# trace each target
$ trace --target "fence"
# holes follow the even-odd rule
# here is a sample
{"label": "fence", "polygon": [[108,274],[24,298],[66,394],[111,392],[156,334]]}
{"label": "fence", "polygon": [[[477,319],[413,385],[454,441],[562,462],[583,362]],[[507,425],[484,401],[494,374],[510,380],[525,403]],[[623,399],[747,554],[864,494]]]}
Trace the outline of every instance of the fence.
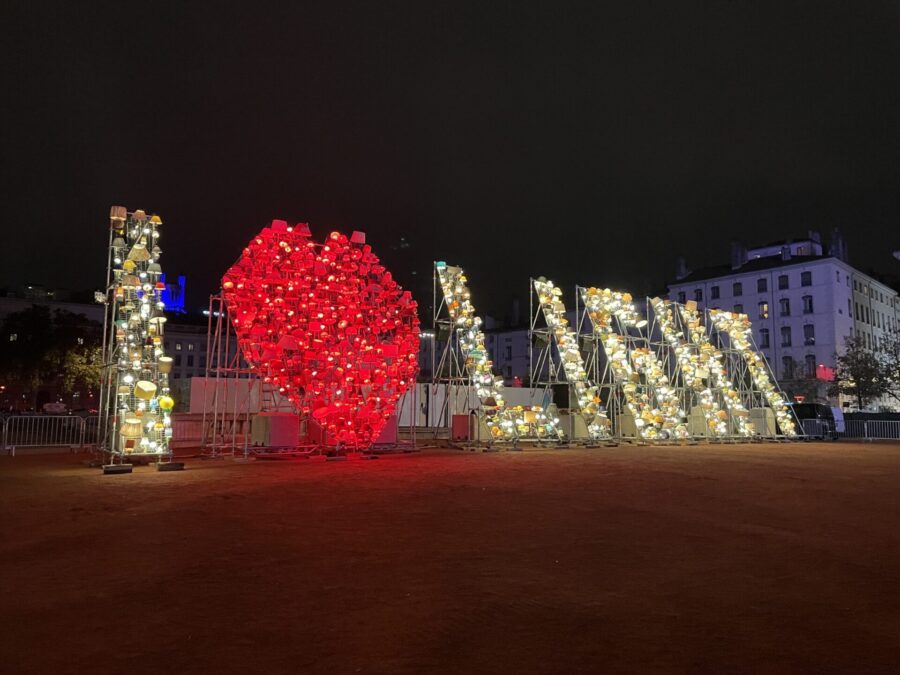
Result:
{"label": "fence", "polygon": [[52,415],[34,415],[30,416],[8,416],[2,423],[2,436],[3,450],[14,456],[16,448],[29,447],[70,447],[74,450],[83,447],[85,443],[86,419],[78,416]]}
{"label": "fence", "polygon": [[845,420],[845,431],[838,434],[839,438],[859,438],[871,440],[896,440],[900,439],[900,421],[892,420]]}
{"label": "fence", "polygon": [[871,440],[900,440],[900,421],[894,420],[855,420],[849,419],[845,420],[843,430],[835,431],[835,424],[832,420],[809,419],[802,420],[804,433],[811,438],[842,439],[852,440],[856,439]]}
{"label": "fence", "polygon": [[[9,416],[2,420],[2,449],[11,455],[15,455],[16,448],[35,447],[68,447],[74,451],[97,442],[98,418],[60,415]],[[834,423],[829,420],[802,419],[804,434],[814,438],[832,438],[852,440],[900,440],[900,420],[844,420],[844,430],[834,432]],[[173,447],[199,447],[204,439],[211,434],[211,420],[207,419],[205,427],[200,414],[181,413],[172,416],[173,436],[171,443]],[[232,429],[230,420],[228,425],[223,424],[217,433],[231,436],[234,432],[242,439],[246,429]]]}
{"label": "fence", "polygon": [[[89,446],[95,445],[98,441],[99,416],[87,417],[60,415],[23,415],[6,417],[0,421],[0,438],[2,438],[2,450],[14,456],[17,448],[37,447],[46,448],[69,448],[74,451]],[[170,443],[174,447],[199,447],[204,437],[201,415],[175,414],[172,418],[173,436]]]}

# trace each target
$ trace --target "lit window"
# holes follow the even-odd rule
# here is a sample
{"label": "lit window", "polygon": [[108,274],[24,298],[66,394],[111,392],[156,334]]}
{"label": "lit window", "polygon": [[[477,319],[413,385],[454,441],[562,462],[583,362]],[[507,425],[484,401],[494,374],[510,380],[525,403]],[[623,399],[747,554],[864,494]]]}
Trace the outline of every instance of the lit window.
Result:
{"label": "lit window", "polygon": [[759,318],[764,319],[769,319],[769,308],[767,302],[760,302],[758,306],[759,312]]}
{"label": "lit window", "polygon": [[177,351],[181,351],[182,349],[182,343],[178,342],[176,343],[175,344],[175,350]]}
{"label": "lit window", "polygon": [[195,346],[194,343],[188,343],[187,346],[187,350],[190,351],[194,351]]}
{"label": "lit window", "polygon": [[17,333],[11,333],[9,336],[9,340],[10,342],[14,342],[17,341],[18,336]]}

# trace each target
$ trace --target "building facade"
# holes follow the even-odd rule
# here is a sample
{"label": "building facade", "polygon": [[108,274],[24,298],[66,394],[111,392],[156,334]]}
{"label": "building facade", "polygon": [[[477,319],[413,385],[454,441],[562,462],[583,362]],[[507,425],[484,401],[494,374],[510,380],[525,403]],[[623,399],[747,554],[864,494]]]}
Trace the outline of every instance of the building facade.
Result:
{"label": "building facade", "polygon": [[811,231],[809,238],[796,241],[777,242],[749,250],[733,244],[731,264],[688,271],[681,260],[676,280],[668,288],[669,298],[681,302],[694,299],[700,307],[746,313],[752,321],[754,339],[788,394],[828,402],[827,388],[833,379],[836,354],[843,351],[847,337],[860,336],[867,347],[877,352],[888,332],[897,330],[900,308],[897,291],[881,281],[852,267],[847,260],[846,248],[839,233],[835,230],[829,250],[825,253],[819,235]]}

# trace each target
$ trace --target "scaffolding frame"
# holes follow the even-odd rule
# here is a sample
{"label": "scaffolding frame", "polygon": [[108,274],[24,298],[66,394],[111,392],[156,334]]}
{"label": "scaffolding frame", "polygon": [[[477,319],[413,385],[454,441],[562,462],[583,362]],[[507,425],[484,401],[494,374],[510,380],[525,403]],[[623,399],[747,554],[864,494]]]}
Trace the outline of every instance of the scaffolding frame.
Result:
{"label": "scaffolding frame", "polygon": [[720,437],[722,441],[737,442],[753,441],[757,434],[749,418],[750,412],[744,405],[744,396],[729,374],[729,370],[724,355],[715,343],[711,340],[708,325],[709,321],[696,309],[696,303],[683,304],[672,301],[664,301],[671,310],[674,317],[674,322],[692,353],[697,355],[700,368],[706,371],[708,388],[715,394],[715,399],[720,409],[727,411],[728,423],[728,433]]}
{"label": "scaffolding frame", "polygon": [[[609,311],[609,324],[606,329],[595,322],[587,302],[588,287],[576,286],[576,296],[580,298],[578,326],[581,333],[589,332],[593,354],[588,358],[598,377],[597,381],[611,384],[610,406],[616,438],[628,442],[669,445],[693,441],[687,429],[687,416],[683,406],[683,394],[668,376],[666,363],[660,360],[649,330],[649,321],[640,314],[634,301],[628,293],[596,289],[601,295],[607,294],[623,307],[620,311]],[[650,381],[651,373],[665,381]],[[608,344],[603,342],[601,332],[605,332]],[[674,405],[675,413],[665,412]]]}
{"label": "scaffolding frame", "polygon": [[[349,450],[358,451],[368,456],[396,449],[410,451],[417,450],[416,418],[418,397],[415,382],[399,400],[395,415],[397,443],[383,444],[375,442],[368,446],[332,446],[322,443],[302,443],[303,439],[309,439],[309,428],[316,427],[322,435],[321,427],[312,415],[299,414],[286,397],[280,395],[273,386],[265,382],[257,370],[246,362],[240,349],[222,289],[218,293],[210,295],[208,308],[207,353],[203,393],[201,456],[208,459],[240,456],[245,459],[251,456],[290,455],[316,455]],[[251,444],[252,419],[260,413],[284,413],[298,416],[298,438],[302,442],[291,446],[255,446]],[[401,405],[406,401],[409,406],[409,421],[406,441],[400,439]],[[210,385],[214,386],[210,410],[208,391]],[[252,401],[255,392],[259,410],[253,410]],[[246,388],[237,386],[238,380],[248,380]]]}
{"label": "scaffolding frame", "polygon": [[463,413],[471,418],[473,413],[479,416],[479,424],[475,425],[476,438],[471,440],[480,441],[481,428],[479,411],[480,405],[469,375],[465,367],[465,357],[459,344],[456,322],[451,318],[445,295],[442,291],[435,261],[432,266],[433,286],[432,321],[433,343],[431,351],[431,362],[430,405],[438,399],[438,393],[443,384],[444,396],[435,418],[429,410],[429,417],[436,420],[433,426],[433,438],[437,440],[442,430],[446,430],[447,435],[452,441],[452,430],[453,416],[459,414],[460,393],[462,393]]}
{"label": "scaffolding frame", "polygon": [[[251,405],[253,391],[256,387],[259,404],[263,406],[263,390],[262,379],[243,359],[221,290],[209,296],[207,343],[203,398],[201,456],[214,459],[241,454],[245,458],[252,454],[249,441],[252,416]],[[212,411],[208,403],[208,389],[211,379],[214,385]],[[248,379],[248,386],[242,390],[235,382],[241,379]],[[229,418],[228,401],[229,390],[233,390],[231,413]],[[242,435],[243,447],[238,448],[238,430]]]}
{"label": "scaffolding frame", "polygon": [[[433,391],[437,391],[439,384],[447,384],[447,407],[451,396],[457,403],[459,391],[464,382],[465,403],[470,420],[473,411],[478,422],[474,442],[482,444],[481,426],[488,430],[487,447],[492,449],[495,444],[509,444],[515,449],[520,441],[542,444],[559,444],[565,440],[557,417],[549,416],[545,405],[509,406],[503,398],[504,385],[501,377],[494,374],[481,319],[475,312],[463,269],[438,260],[433,263],[434,305],[433,325],[436,342],[445,335],[447,339],[440,359],[432,369]],[[475,406],[470,408],[470,394],[474,394]],[[438,286],[441,290],[442,302],[437,299]],[[455,363],[461,370],[450,370]]]}
{"label": "scaffolding frame", "polygon": [[[692,438],[716,442],[732,440],[737,435],[733,432],[736,426],[729,407],[725,406],[724,395],[713,374],[707,367],[700,346],[691,340],[678,303],[655,297],[647,300],[648,331],[651,341],[673,384],[680,393],[682,408],[687,415],[689,432]],[[695,430],[699,427],[703,427],[700,433]]]}
{"label": "scaffolding frame", "polygon": [[[769,433],[769,420],[766,412],[766,433],[756,428],[757,436],[772,440],[797,440],[803,438],[803,429],[792,407],[787,404],[789,400],[783,391],[765,355],[757,346],[750,330],[742,333],[742,338],[747,341],[748,347],[743,349],[735,343],[735,339],[724,326],[719,326],[713,316],[714,312],[726,313],[721,310],[713,310],[706,308],[703,312],[707,331],[710,338],[723,354],[726,364],[726,370],[730,373],[744,404],[750,410],[753,421],[753,409],[771,410],[774,418],[774,432]],[[750,363],[751,353],[757,357],[761,365],[760,369],[764,376],[771,383],[774,396],[779,398],[786,408],[784,415],[794,426],[795,432],[791,434],[784,431],[772,398],[760,385],[759,377],[753,374]],[[736,320],[746,320],[750,326],[750,319],[744,314],[736,315],[727,312]],[[755,427],[759,423],[754,421]]]}
{"label": "scaffolding frame", "polygon": [[[576,435],[574,418],[569,441],[591,446],[601,442],[608,443],[612,441],[610,433],[611,424],[601,403],[592,401],[585,398],[601,397],[601,389],[591,380],[581,345],[581,337],[576,329],[570,325],[560,289],[544,278],[529,279],[529,303],[530,313],[529,336],[529,383],[531,387],[544,387],[544,399],[554,401],[554,386],[565,386],[567,395],[566,408],[569,414],[579,417],[584,424],[585,435]],[[561,342],[564,338],[575,342],[577,356],[567,366]],[[547,303],[542,302],[537,284],[548,286],[547,292],[558,298]]]}
{"label": "scaffolding frame", "polygon": [[[158,264],[157,226],[162,224],[157,215],[148,217],[143,210],[127,211],[125,207],[113,206],[110,210],[110,222],[107,247],[106,287],[104,291],[95,293],[95,300],[104,307],[102,336],[96,450],[113,464],[123,464],[127,458],[146,459],[155,458],[158,463],[172,460],[173,452],[170,446],[171,426],[165,428],[157,441],[163,444],[163,451],[140,451],[137,446],[129,452],[121,432],[125,414],[120,415],[120,397],[128,410],[138,410],[135,392],[121,397],[119,391],[129,380],[125,379],[120,360],[132,358],[123,342],[118,339],[117,322],[123,320],[119,312],[128,311],[127,303],[133,300],[120,284],[126,276],[137,274],[143,283],[155,283],[162,274]],[[159,357],[164,355],[164,328],[165,318],[162,311],[150,310],[156,314],[141,317],[140,323],[144,336],[152,335],[147,329],[152,319],[155,323],[153,329],[160,345],[158,349],[149,342],[141,344],[142,352],[151,351],[152,368],[142,368],[142,373],[149,373],[151,382],[156,385],[158,393],[168,395],[168,374],[159,367]],[[153,246],[152,257],[135,262],[135,270],[126,274],[123,265],[130,259],[125,256],[126,249],[134,249],[137,242],[142,242],[147,251]],[[158,299],[158,288],[151,291],[141,290]],[[161,412],[155,412],[158,420]]]}

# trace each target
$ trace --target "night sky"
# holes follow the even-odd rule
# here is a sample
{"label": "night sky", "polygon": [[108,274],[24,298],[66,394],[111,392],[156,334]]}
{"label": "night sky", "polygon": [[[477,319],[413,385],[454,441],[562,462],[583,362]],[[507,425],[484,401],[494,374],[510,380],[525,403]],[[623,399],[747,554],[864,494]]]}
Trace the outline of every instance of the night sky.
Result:
{"label": "night sky", "polygon": [[150,2],[80,3],[3,2],[2,12],[2,200],[3,241],[0,250],[0,285],[35,283],[77,289],[99,287],[104,277],[108,206],[119,203],[163,216],[163,270],[188,275],[189,303],[200,306],[252,235],[272,218],[309,221],[318,237],[333,229],[361,229],[401,282],[431,291],[431,260],[440,259],[467,267],[477,308],[503,315],[514,293],[527,304],[528,276],[547,275],[570,291],[573,283],[614,285],[642,293],[656,290],[673,277],[675,256],[685,254],[691,267],[727,261],[732,238],[754,243],[843,227],[855,266],[896,273],[900,266],[890,253],[900,246],[900,3],[710,2],[688,8],[681,2],[436,3],[423,2],[227,3]]}

